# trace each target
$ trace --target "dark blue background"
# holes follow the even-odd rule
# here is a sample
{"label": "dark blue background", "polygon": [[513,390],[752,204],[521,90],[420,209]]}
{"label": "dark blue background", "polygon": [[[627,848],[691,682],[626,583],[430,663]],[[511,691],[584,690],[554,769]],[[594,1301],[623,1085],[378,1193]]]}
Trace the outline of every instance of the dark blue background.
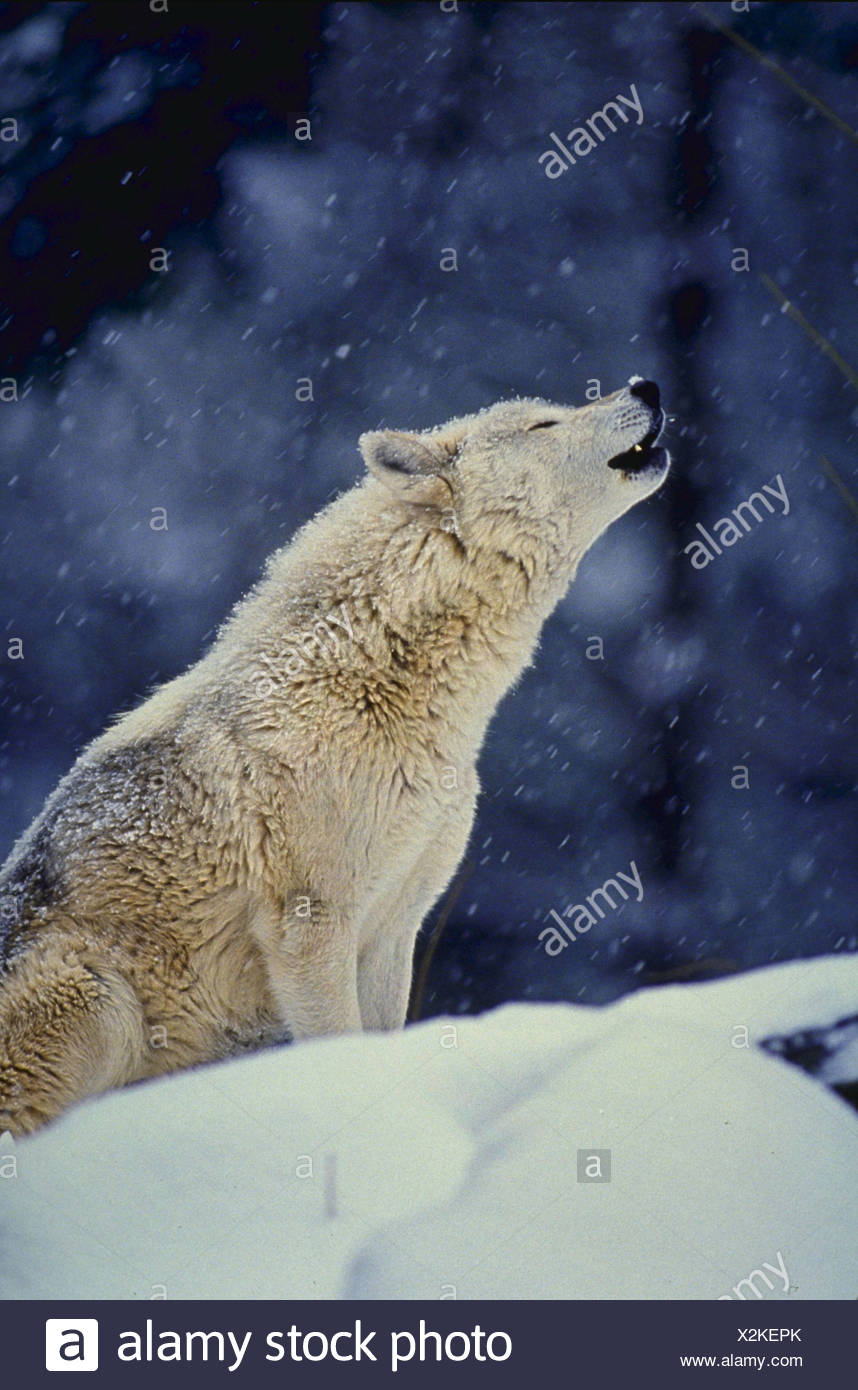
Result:
{"label": "dark blue background", "polygon": [[[635,372],[658,379],[673,416],[671,481],[600,540],[546,629],[539,657],[492,724],[481,766],[485,788],[463,881],[434,959],[422,1011],[472,1011],[512,997],[604,1000],[651,980],[688,977],[855,947],[858,891],[855,706],[858,519],[824,473],[823,454],[855,493],[856,389],[778,304],[761,277],[769,276],[846,360],[857,365],[856,142],[687,4],[464,4],[453,14],[436,5],[171,5],[166,15],[130,4],[0,6],[0,114],[18,119],[20,140],[0,145],[1,375],[16,377],[20,401],[0,404],[0,852],[7,850],[79,750],[116,713],[197,658],[231,605],[298,524],[360,475],[357,434],[378,424],[423,428],[517,392],[580,404],[593,378],[607,394]],[[720,3],[707,9],[855,128],[858,6],[754,4],[745,16]],[[635,860],[645,892],[551,960],[537,942],[551,908],[561,913]],[[698,573],[682,546],[780,472],[792,503]],[[645,112],[554,182],[539,168],[539,152],[634,83]],[[149,272],[153,246],[170,249],[169,273]],[[300,377],[313,378],[313,403],[295,400]],[[604,661],[586,659],[588,637],[604,639]],[[731,270],[734,248],[747,247],[750,270]],[[439,269],[445,247],[457,250],[458,272]],[[310,115],[312,140],[296,140],[296,121]],[[737,764],[748,767],[749,788],[731,788]],[[149,526],[157,507],[167,509],[168,530]],[[8,659],[11,638],[22,639],[24,660]]]}

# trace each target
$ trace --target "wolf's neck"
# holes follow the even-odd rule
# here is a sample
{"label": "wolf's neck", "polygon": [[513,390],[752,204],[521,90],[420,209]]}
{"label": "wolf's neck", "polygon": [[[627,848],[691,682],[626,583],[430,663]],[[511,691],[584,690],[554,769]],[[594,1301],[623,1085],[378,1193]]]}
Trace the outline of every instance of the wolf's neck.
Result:
{"label": "wolf's neck", "polygon": [[[392,718],[401,709],[436,726],[440,723],[480,741],[498,701],[529,663],[542,626],[564,589],[540,578],[539,566],[499,554],[466,557],[458,537],[406,519],[378,493],[359,487],[346,494],[308,525],[293,544],[273,559],[266,588],[293,640],[296,633],[323,622],[336,629],[337,642],[309,644],[312,661],[337,671],[339,688],[352,700],[365,689],[377,702],[388,701]],[[299,680],[303,674],[300,661],[292,663]]]}
{"label": "wolf's neck", "polygon": [[[378,593],[352,598],[358,621],[353,624],[356,634],[372,628],[377,640],[369,645],[382,675],[409,681],[411,697],[435,719],[447,719],[460,730],[468,726],[480,741],[497,704],[531,660],[542,627],[566,586],[546,579],[540,566],[498,552],[466,557],[461,541],[453,534],[406,525],[385,536],[374,555],[369,571],[377,576]],[[359,569],[365,591],[366,569]]]}

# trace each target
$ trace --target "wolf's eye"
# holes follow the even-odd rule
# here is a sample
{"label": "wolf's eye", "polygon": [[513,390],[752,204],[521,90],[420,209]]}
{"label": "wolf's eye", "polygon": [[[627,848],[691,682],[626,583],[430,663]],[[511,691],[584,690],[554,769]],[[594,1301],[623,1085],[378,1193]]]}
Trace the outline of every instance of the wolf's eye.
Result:
{"label": "wolf's eye", "polygon": [[544,421],[538,422],[528,427],[528,431],[533,430],[551,427],[561,423],[557,420],[548,420]]}

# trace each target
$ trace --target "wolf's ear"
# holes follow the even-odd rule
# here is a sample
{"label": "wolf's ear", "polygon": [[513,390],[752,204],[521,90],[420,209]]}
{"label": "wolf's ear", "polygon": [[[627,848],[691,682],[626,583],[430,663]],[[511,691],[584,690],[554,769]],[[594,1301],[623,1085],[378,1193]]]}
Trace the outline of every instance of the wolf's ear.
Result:
{"label": "wolf's ear", "polygon": [[391,430],[364,433],[359,440],[359,446],[369,471],[403,500],[422,506],[449,508],[453,491],[442,474],[449,457],[440,443],[413,433]]}

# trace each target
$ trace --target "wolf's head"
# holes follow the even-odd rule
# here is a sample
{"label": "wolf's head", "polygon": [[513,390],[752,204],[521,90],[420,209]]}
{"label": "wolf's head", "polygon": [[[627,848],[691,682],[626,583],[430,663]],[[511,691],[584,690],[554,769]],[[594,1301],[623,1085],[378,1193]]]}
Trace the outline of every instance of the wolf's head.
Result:
{"label": "wolf's head", "polygon": [[453,532],[470,556],[494,552],[517,561],[531,578],[571,579],[579,559],[611,522],[662,485],[669,468],[669,453],[657,444],[664,421],[657,384],[634,377],[627,386],[582,408],[554,405],[536,398],[504,402],[422,434],[387,430],[364,434],[359,442],[370,472],[408,509],[419,509],[427,523]]}

